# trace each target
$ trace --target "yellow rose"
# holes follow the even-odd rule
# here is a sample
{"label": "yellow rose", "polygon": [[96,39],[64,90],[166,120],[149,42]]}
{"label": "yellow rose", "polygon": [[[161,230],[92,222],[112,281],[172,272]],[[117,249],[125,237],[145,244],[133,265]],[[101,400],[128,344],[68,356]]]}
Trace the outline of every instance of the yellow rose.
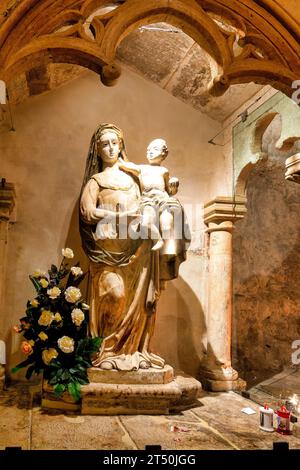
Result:
{"label": "yellow rose", "polygon": [[71,315],[73,323],[77,326],[80,326],[83,321],[84,321],[85,317],[85,316],[82,310],[77,308],[72,310]]}
{"label": "yellow rose", "polygon": [[34,307],[38,307],[39,303],[36,299],[33,299],[30,303],[30,305]]}
{"label": "yellow rose", "polygon": [[44,288],[48,287],[49,283],[46,279],[42,278],[43,279],[39,279],[41,280],[39,281],[42,287]]}
{"label": "yellow rose", "polygon": [[73,249],[67,248],[63,249],[62,248],[62,253],[63,257],[68,258],[70,259],[74,257],[74,254],[72,250]]}
{"label": "yellow rose", "polygon": [[49,326],[53,320],[54,316],[52,312],[48,310],[43,310],[38,321],[38,324],[42,326]]}
{"label": "yellow rose", "polygon": [[51,364],[49,363],[58,356],[58,352],[54,348],[50,348],[42,351],[42,359],[45,364],[47,365]]}
{"label": "yellow rose", "polygon": [[62,320],[62,318],[59,312],[56,312],[54,316],[54,320],[57,322],[61,322]]}
{"label": "yellow rose", "polygon": [[38,278],[47,276],[45,275],[47,274],[43,271],[39,269],[38,269],[34,271],[33,276],[33,277]]}
{"label": "yellow rose", "polygon": [[58,287],[54,287],[52,288],[47,290],[47,292],[48,296],[52,299],[55,299],[60,295],[61,291]]}
{"label": "yellow rose", "polygon": [[67,336],[64,336],[58,339],[58,345],[62,352],[67,353],[72,353],[74,350],[74,339],[71,338]]}
{"label": "yellow rose", "polygon": [[82,303],[81,306],[83,310],[89,310],[90,308],[91,307],[87,304],[86,303]]}
{"label": "yellow rose", "polygon": [[48,335],[42,331],[43,332],[40,332],[38,336],[39,336],[42,341],[46,341],[48,339]]}
{"label": "yellow rose", "polygon": [[81,297],[81,290],[75,287],[71,286],[67,288],[65,292],[65,296],[66,300],[70,303],[74,303],[78,301]]}

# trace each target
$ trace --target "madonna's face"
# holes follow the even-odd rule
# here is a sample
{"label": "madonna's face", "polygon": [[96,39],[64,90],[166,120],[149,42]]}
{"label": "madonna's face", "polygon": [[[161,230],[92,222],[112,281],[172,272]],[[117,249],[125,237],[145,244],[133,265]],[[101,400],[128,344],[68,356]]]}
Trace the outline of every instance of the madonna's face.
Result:
{"label": "madonna's face", "polygon": [[100,137],[98,141],[98,153],[103,161],[103,162],[113,164],[118,160],[120,149],[120,145],[118,136],[112,131],[107,130]]}

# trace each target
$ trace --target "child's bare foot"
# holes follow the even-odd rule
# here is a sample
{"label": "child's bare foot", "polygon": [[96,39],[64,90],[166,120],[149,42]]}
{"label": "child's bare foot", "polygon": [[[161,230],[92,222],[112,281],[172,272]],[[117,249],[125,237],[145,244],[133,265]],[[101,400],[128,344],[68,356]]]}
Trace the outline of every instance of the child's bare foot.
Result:
{"label": "child's bare foot", "polygon": [[164,244],[164,243],[163,239],[159,239],[154,245],[151,250],[152,251],[157,251],[161,250]]}

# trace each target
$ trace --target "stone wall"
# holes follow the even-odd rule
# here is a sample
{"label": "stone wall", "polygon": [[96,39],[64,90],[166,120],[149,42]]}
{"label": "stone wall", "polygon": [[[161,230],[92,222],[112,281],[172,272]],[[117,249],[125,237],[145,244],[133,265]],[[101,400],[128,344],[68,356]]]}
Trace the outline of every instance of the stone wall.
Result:
{"label": "stone wall", "polygon": [[118,85],[112,88],[103,87],[95,74],[88,72],[81,77],[47,94],[33,97],[13,108],[14,132],[3,130],[0,137],[1,175],[15,184],[17,196],[17,221],[10,233],[7,285],[5,305],[0,317],[0,339],[5,339],[11,355],[10,364],[20,361],[19,346],[20,337],[12,333],[12,327],[23,314],[27,299],[35,293],[27,275],[37,268],[46,269],[50,263],[59,261],[61,248],[67,246],[73,248],[78,258],[86,265],[78,234],[77,205],[90,138],[99,122],[113,122],[124,130],[128,154],[131,160],[138,163],[145,162],[145,151],[150,139],[161,136],[167,139],[170,152],[166,162],[171,174],[180,178],[179,197],[183,203],[198,204],[197,222],[193,227],[194,240],[187,262],[181,266],[179,279],[170,283],[163,293],[157,317],[157,327],[153,343],[153,349],[173,365],[193,374],[197,373],[205,339],[206,275],[205,239],[203,235],[202,204],[216,195],[216,191],[223,194],[227,191],[222,186],[222,175],[227,172],[227,163],[218,147],[213,147],[207,143],[220,129],[220,125],[171,96],[166,92],[125,69]]}
{"label": "stone wall", "polygon": [[233,356],[233,365],[250,385],[272,375],[286,366],[291,366],[292,342],[300,337],[300,186],[284,180],[285,167],[284,162],[287,157],[299,151],[300,146],[296,143],[289,151],[278,151],[275,145],[281,134],[281,121],[278,115],[263,136],[262,149],[268,159],[257,164],[249,177],[247,187],[247,213],[244,219],[236,224],[233,239],[234,256],[233,260],[234,278]]}

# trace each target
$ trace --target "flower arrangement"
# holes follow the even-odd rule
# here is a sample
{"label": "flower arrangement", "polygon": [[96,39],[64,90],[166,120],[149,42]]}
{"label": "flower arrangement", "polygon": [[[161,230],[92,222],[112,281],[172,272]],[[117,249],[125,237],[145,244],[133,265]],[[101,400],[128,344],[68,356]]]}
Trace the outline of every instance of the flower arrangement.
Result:
{"label": "flower arrangement", "polygon": [[13,327],[15,331],[23,334],[24,339],[21,344],[22,352],[28,357],[11,371],[15,372],[28,366],[25,377],[29,380],[33,373],[39,374],[43,372],[44,379],[52,386],[55,394],[59,396],[67,391],[77,402],[80,398],[80,386],[88,383],[87,368],[91,367],[91,356],[98,350],[101,343],[101,338],[89,338],[87,334],[89,306],[83,301],[81,292],[78,287],[85,276],[78,263],[70,268],[66,260],[75,257],[73,252],[70,248],[66,248],[62,250],[63,259],[59,268],[52,264],[48,273],[38,270],[29,276],[36,290],[36,297],[27,302],[26,315],[20,319],[20,325]]}

